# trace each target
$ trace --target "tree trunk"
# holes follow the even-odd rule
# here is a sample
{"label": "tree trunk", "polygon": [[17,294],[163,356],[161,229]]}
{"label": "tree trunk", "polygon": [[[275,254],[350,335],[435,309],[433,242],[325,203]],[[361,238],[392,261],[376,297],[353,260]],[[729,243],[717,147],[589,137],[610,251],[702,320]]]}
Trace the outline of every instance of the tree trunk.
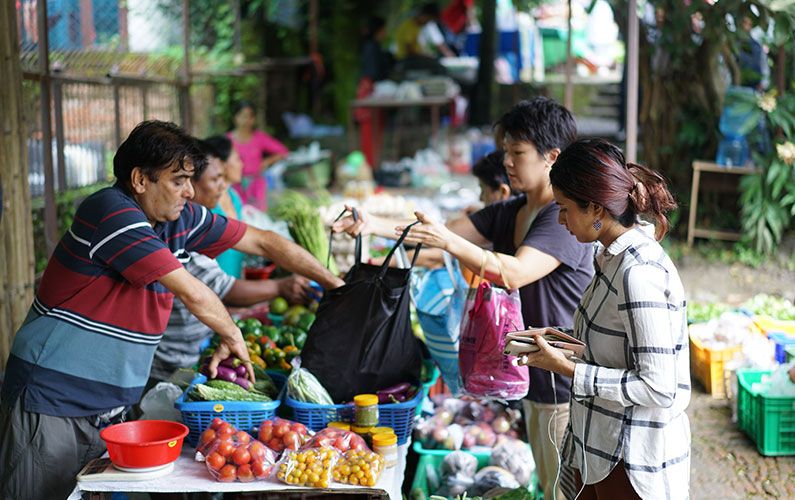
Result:
{"label": "tree trunk", "polygon": [[0,74],[4,75],[3,83],[0,87],[0,118],[2,125],[0,143],[0,187],[3,205],[0,211],[0,288],[0,370],[4,370],[13,335],[24,319],[33,297],[34,275],[34,259],[30,193],[29,189],[25,125],[23,112],[22,79],[14,2],[2,2],[0,9]]}

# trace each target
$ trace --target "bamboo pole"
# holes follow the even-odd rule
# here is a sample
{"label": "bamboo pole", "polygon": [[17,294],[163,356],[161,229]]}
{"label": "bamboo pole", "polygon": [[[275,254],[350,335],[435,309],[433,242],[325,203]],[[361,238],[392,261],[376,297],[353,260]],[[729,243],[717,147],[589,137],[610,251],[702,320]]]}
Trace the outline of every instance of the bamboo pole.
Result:
{"label": "bamboo pole", "polygon": [[637,11],[637,0],[629,0],[627,56],[624,63],[628,65],[626,88],[626,122],[625,126],[626,140],[625,156],[628,162],[637,162],[638,103],[639,71],[639,21]]}
{"label": "bamboo pole", "polygon": [[0,89],[0,134],[0,185],[3,206],[0,221],[0,370],[4,370],[14,332],[18,329],[24,319],[33,297],[34,275],[34,259],[30,192],[29,188],[25,124],[23,111],[22,76],[19,53],[15,6],[15,2],[2,2],[0,9],[0,74],[5,75]]}

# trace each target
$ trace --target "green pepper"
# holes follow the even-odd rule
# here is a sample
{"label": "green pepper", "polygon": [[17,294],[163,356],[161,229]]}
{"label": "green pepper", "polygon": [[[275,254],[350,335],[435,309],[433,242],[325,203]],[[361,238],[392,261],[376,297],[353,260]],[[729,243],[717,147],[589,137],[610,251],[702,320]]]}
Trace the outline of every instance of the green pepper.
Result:
{"label": "green pepper", "polygon": [[307,338],[307,333],[302,331],[297,333],[294,336],[294,344],[299,350],[303,348]]}
{"label": "green pepper", "polygon": [[275,349],[266,349],[264,356],[265,361],[268,368],[275,368],[278,363],[278,359],[275,353]]}
{"label": "green pepper", "polygon": [[308,331],[314,322],[315,320],[315,314],[308,312],[303,312],[300,316],[296,324],[298,328],[304,331]]}

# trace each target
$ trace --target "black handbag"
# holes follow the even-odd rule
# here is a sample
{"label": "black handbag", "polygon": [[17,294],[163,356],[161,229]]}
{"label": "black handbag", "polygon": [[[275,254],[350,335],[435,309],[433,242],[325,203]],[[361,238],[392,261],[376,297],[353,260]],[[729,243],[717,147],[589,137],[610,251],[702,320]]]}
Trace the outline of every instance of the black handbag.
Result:
{"label": "black handbag", "polygon": [[345,285],[325,292],[317,311],[315,321],[309,331],[301,356],[302,367],[308,369],[326,389],[336,403],[349,402],[355,394],[370,393],[404,382],[418,385],[421,371],[421,343],[413,334],[411,328],[409,283],[411,271],[420,249],[419,244],[408,269],[389,268],[389,264],[411,228],[417,221],[408,226],[389,253],[382,266],[361,263],[361,236],[356,236],[355,263],[345,276]]}

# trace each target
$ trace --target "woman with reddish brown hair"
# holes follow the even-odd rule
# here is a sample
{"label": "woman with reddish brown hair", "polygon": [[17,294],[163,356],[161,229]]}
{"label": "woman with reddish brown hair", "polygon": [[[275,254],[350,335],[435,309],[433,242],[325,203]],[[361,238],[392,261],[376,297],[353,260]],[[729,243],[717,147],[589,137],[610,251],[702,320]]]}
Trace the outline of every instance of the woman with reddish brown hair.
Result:
{"label": "woman with reddish brown hair", "polygon": [[594,279],[584,293],[574,317],[574,335],[586,344],[577,357],[566,357],[559,347],[574,348],[569,344],[551,346],[542,335],[553,331],[550,327],[529,332],[541,350],[522,357],[521,362],[572,377],[570,417],[562,452],[564,463],[574,468],[579,498],[595,499],[618,498],[688,498],[690,461],[690,426],[685,410],[690,400],[690,379],[685,294],[676,269],[659,242],[670,226],[665,214],[677,206],[661,175],[645,167],[626,162],[620,149],[602,139],[576,141],[560,154],[549,172],[561,224],[581,242],[595,242]]}

